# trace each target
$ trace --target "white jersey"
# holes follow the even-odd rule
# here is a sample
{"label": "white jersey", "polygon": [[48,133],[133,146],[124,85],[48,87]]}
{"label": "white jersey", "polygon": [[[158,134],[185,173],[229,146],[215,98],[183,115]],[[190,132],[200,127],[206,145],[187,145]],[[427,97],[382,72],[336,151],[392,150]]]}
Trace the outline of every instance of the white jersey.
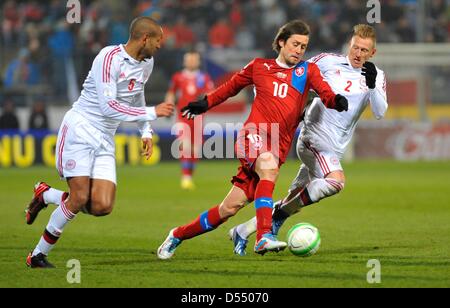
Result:
{"label": "white jersey", "polygon": [[79,98],[73,105],[73,109],[82,115],[95,127],[109,135],[114,135],[117,129],[122,121],[133,122],[137,122],[140,131],[143,137],[152,138],[152,131],[149,122],[157,118],[154,107],[145,107],[144,87],[152,72],[154,63],[153,58],[138,61],[131,57],[125,50],[123,45],[117,46],[109,46],[102,49],[93,62],[92,67],[83,85],[83,89]]}
{"label": "white jersey", "polygon": [[340,94],[346,97],[348,101],[348,111],[340,112],[325,107],[319,98],[315,98],[312,103],[307,109],[305,114],[305,118],[301,126],[301,133],[300,138],[304,141],[312,141],[316,144],[324,144],[325,148],[332,149],[341,159],[352,137],[358,121],[365,108],[370,104],[373,114],[377,119],[381,119],[387,110],[386,85],[385,73],[377,68],[376,89],[370,89],[366,86],[365,77],[361,75],[361,69],[352,67],[348,57],[334,54],[321,54],[309,60],[309,61],[317,64],[325,79],[336,94]]}

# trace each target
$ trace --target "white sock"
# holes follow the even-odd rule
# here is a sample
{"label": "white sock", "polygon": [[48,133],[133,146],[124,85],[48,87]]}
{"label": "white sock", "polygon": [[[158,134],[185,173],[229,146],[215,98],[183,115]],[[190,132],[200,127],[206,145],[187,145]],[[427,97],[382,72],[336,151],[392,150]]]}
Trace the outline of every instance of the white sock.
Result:
{"label": "white sock", "polygon": [[43,193],[43,198],[45,203],[48,204],[52,203],[57,205],[60,206],[63,200],[62,199],[65,192],[52,188],[50,188],[50,189]]}
{"label": "white sock", "polygon": [[237,227],[237,231],[240,236],[246,239],[252,234],[256,232],[257,228],[257,222],[256,217],[253,217],[253,218],[244,223],[243,223],[238,226]]}
{"label": "white sock", "polygon": [[65,203],[63,201],[60,206],[55,209],[51,216],[48,224],[44,233],[35,249],[33,251],[32,255],[34,256],[41,253],[47,256],[51,250],[54,246],[61,235],[65,227],[70,221],[74,219],[76,215],[70,212],[66,207]]}

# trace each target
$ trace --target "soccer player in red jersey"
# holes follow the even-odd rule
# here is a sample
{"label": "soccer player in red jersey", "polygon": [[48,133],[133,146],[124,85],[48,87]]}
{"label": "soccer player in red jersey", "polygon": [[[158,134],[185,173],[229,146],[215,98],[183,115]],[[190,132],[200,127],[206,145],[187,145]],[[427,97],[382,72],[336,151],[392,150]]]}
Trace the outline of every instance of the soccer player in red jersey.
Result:
{"label": "soccer player in red jersey", "polygon": [[189,51],[184,56],[184,69],[178,72],[173,75],[169,89],[166,95],[166,102],[176,103],[178,112],[177,121],[181,127],[179,127],[180,151],[180,159],[182,167],[181,189],[191,190],[195,188],[192,178],[196,163],[199,151],[202,144],[202,135],[203,128],[202,121],[202,117],[197,117],[194,121],[188,120],[182,116],[180,110],[188,105],[188,103],[196,100],[201,96],[213,90],[214,85],[209,75],[199,70],[201,63],[201,58],[199,53],[195,51]]}
{"label": "soccer player in red jersey", "polygon": [[188,104],[182,111],[187,118],[192,118],[225,101],[249,85],[254,85],[256,94],[250,114],[238,136],[235,146],[235,150],[241,163],[238,173],[232,180],[233,187],[221,204],[203,213],[192,222],[171,230],[167,238],[158,249],[157,254],[160,259],[170,259],[182,241],[213,230],[233,216],[248,203],[255,201],[257,224],[257,235],[254,251],[262,255],[267,252],[284,250],[287,244],[278,240],[272,233],[272,210],[273,204],[272,195],[281,165],[285,162],[297,128],[302,118],[309,90],[314,89],[326,107],[335,109],[341,112],[348,109],[347,99],[340,95],[335,95],[315,64],[302,61],[305,52],[309,42],[309,26],[300,20],[294,20],[281,27],[273,43],[274,50],[278,53],[278,59],[255,59],[227,82],[209,94],[202,100]]}

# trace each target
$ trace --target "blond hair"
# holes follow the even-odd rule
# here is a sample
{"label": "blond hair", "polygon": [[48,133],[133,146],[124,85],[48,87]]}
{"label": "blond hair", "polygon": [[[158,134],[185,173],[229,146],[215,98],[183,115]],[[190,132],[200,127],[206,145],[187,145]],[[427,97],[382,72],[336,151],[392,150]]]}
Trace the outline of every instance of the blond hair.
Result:
{"label": "blond hair", "polygon": [[364,39],[368,38],[372,39],[374,43],[374,48],[376,45],[377,40],[376,37],[376,32],[375,28],[369,25],[365,24],[357,24],[359,25],[355,25],[353,29],[353,36],[358,36]]}

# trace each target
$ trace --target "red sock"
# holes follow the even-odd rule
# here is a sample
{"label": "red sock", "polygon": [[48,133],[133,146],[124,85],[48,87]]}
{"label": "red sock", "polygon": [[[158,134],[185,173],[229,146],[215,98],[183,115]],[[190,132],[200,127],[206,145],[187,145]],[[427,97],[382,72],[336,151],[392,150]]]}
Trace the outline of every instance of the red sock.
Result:
{"label": "red sock", "polygon": [[256,188],[255,195],[255,203],[257,223],[257,235],[256,240],[259,241],[263,234],[270,233],[272,232],[272,219],[273,199],[272,199],[275,183],[271,181],[265,180],[260,180]]}
{"label": "red sock", "polygon": [[191,160],[192,159],[182,158],[181,159],[182,171],[182,175],[185,176],[192,176],[193,172],[193,164]]}
{"label": "red sock", "polygon": [[207,211],[203,213],[192,222],[186,225],[178,227],[173,233],[174,237],[184,240],[189,239],[207,232],[211,231],[215,229],[225,221],[220,217],[219,210],[219,206],[216,206]]}
{"label": "red sock", "polygon": [[191,176],[193,176],[196,166],[197,160],[193,155],[192,158],[189,159],[190,164],[190,168]]}

